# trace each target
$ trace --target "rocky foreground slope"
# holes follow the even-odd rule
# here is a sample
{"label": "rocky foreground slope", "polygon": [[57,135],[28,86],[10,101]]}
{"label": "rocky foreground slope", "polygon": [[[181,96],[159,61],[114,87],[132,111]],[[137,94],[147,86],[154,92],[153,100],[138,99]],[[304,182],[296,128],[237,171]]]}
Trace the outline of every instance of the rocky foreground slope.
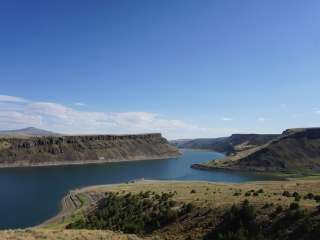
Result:
{"label": "rocky foreground slope", "polygon": [[224,168],[238,170],[270,171],[320,171],[320,128],[304,128],[300,129],[291,129],[284,131],[282,135],[266,144],[256,148],[241,152],[233,156],[230,156],[225,159],[210,162],[201,166],[197,165],[192,167],[217,168]]}
{"label": "rocky foreground slope", "polygon": [[153,134],[127,135],[95,135],[73,136],[53,136],[41,137],[19,138],[0,138],[0,167],[35,166],[55,165],[78,164],[94,163],[113,162],[137,160],[162,159],[176,157],[180,154],[178,149],[168,144],[167,140],[159,134]]}

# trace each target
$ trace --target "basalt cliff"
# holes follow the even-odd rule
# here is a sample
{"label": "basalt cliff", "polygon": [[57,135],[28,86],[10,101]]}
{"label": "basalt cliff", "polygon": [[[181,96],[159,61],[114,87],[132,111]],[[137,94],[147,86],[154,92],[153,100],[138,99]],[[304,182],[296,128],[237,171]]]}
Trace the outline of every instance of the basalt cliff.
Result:
{"label": "basalt cliff", "polygon": [[94,163],[116,162],[140,160],[163,159],[177,157],[180,153],[178,149],[170,145],[167,140],[157,133],[151,134],[127,135],[100,135],[66,136],[50,136],[23,138],[0,138],[0,167],[40,166],[81,164]]}

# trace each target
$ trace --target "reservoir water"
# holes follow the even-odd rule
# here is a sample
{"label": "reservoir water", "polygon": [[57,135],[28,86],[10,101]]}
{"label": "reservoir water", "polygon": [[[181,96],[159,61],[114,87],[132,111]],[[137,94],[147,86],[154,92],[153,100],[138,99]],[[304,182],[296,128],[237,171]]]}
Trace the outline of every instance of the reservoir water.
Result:
{"label": "reservoir water", "polygon": [[0,229],[15,228],[22,228],[36,225],[53,216],[59,211],[60,200],[69,190],[90,185],[117,183],[143,178],[147,179],[170,180],[200,180],[222,182],[232,182],[236,183],[248,181],[263,180],[267,180],[272,179],[265,176],[244,173],[225,171],[202,171],[189,168],[191,164],[203,162],[223,156],[218,153],[207,151],[183,150],[182,156],[175,159],[114,163],[87,165],[25,168],[16,168],[0,169]]}

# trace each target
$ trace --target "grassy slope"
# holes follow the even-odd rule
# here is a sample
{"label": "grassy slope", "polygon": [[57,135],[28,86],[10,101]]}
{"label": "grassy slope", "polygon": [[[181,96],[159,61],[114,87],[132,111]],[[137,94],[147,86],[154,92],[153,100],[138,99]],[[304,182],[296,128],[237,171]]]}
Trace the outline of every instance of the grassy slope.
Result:
{"label": "grassy slope", "polygon": [[[154,181],[140,181],[135,183],[111,185],[94,186],[82,189],[80,192],[102,193],[111,191],[112,192],[126,192],[137,193],[145,191],[155,191],[156,193],[167,192],[178,192],[173,198],[175,201],[188,203],[190,202],[199,207],[228,207],[234,203],[238,203],[246,199],[250,200],[250,202],[258,206],[263,204],[267,201],[272,202],[278,202],[282,205],[288,205],[294,200],[280,195],[286,190],[293,192],[296,191],[303,195],[311,192],[315,194],[320,194],[320,180],[291,180],[289,181],[279,181],[257,182],[238,184],[229,184],[205,182]],[[244,197],[245,192],[253,189],[258,190],[262,188],[265,193],[256,197],[252,196],[248,197]],[[301,200],[299,205],[307,207],[313,207],[317,206],[316,202],[307,200]],[[240,191],[244,193],[240,196],[234,196],[233,194]],[[190,193],[193,189],[197,191],[194,193]]]}
{"label": "grassy slope", "polygon": [[[77,190],[76,194],[82,197],[86,196],[84,202],[70,215],[63,218],[57,219],[40,228],[47,231],[64,229],[67,224],[77,219],[91,206],[92,196],[103,195],[105,192],[136,193],[147,191],[153,191],[157,193],[168,192],[177,193],[173,196],[173,200],[183,203],[191,203],[198,209],[216,209],[217,212],[223,212],[233,204],[238,204],[247,199],[256,207],[260,209],[267,203],[274,203],[274,208],[279,205],[283,206],[285,210],[294,200],[293,196],[289,198],[281,195],[285,191],[298,192],[302,197],[311,192],[316,195],[320,195],[320,180],[291,180],[289,181],[255,182],[242,184],[223,184],[204,182],[141,181],[135,183],[111,185],[94,186]],[[185,229],[191,229],[189,233],[196,239],[204,234],[208,229],[207,225],[212,222],[215,217],[214,213],[205,216],[205,221],[201,215],[201,210],[200,213],[185,220],[178,224],[173,224],[163,229],[154,232],[150,237],[160,237],[172,239],[186,239]],[[299,203],[302,208],[313,210],[319,205],[315,200],[306,200],[302,198]],[[263,189],[264,193],[262,193],[257,196],[245,196],[245,193],[251,190],[256,190]],[[241,195],[235,196],[239,191]],[[195,224],[200,225],[195,228]]]}

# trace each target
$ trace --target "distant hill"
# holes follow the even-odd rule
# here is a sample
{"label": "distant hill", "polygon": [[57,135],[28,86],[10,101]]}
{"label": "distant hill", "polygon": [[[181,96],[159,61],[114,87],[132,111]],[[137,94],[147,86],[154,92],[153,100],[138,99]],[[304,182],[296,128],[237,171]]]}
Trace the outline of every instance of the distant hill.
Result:
{"label": "distant hill", "polygon": [[176,140],[170,140],[169,143],[174,146],[180,148],[185,144],[190,141],[192,141],[192,139],[178,139]]}
{"label": "distant hill", "polygon": [[37,136],[61,136],[61,134],[60,134],[45,130],[32,127],[28,127],[28,128],[19,129],[15,130],[6,130],[0,131],[0,137],[18,137],[25,138]]}
{"label": "distant hill", "polygon": [[274,134],[234,134],[229,137],[215,138],[205,138],[186,140],[179,140],[171,141],[170,143],[175,146],[179,148],[199,149],[203,149],[212,150],[223,153],[226,153],[227,155],[236,153],[237,152],[249,149],[265,144],[271,140],[276,138],[280,135]]}
{"label": "distant hill", "polygon": [[179,148],[194,149],[213,150],[219,152],[228,153],[232,151],[233,149],[228,142],[228,137],[223,137],[225,138],[204,138],[185,140],[177,140],[174,142],[170,142],[170,143]]}
{"label": "distant hill", "polygon": [[320,128],[302,128],[300,129],[289,129],[283,132],[281,136],[261,146],[241,152],[232,156],[230,156],[225,159],[210,162],[201,166],[192,166],[194,167],[225,168],[229,169],[242,170],[267,171],[320,171]]}

